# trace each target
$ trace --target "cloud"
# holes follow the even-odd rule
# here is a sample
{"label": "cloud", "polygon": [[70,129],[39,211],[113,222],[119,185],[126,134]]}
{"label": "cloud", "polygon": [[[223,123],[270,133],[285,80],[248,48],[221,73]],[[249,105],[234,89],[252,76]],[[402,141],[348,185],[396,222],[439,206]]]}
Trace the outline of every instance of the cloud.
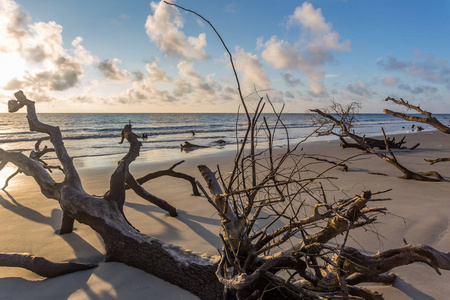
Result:
{"label": "cloud", "polygon": [[21,81],[17,78],[16,77],[9,80],[4,86],[0,87],[5,90],[18,90],[23,89],[22,86],[23,85]]}
{"label": "cloud", "polygon": [[[262,53],[263,59],[276,69],[301,69],[307,76],[310,88],[310,93],[314,95],[324,95],[326,91],[322,81],[325,75],[323,68],[325,64],[334,60],[332,51],[346,51],[350,50],[350,40],[340,43],[339,40],[341,35],[332,29],[332,25],[326,22],[322,14],[321,9],[314,9],[312,4],[306,2],[301,6],[296,8],[293,15],[289,17],[288,26],[300,25],[302,30],[299,39],[293,44],[284,40],[279,40],[277,36],[272,36],[264,45],[264,49]],[[262,41],[258,41],[260,46]]]}
{"label": "cloud", "polygon": [[288,91],[284,93],[286,98],[290,99],[294,99],[294,95],[290,92]]}
{"label": "cloud", "polygon": [[73,52],[78,60],[78,61],[84,65],[90,65],[98,62],[99,58],[93,55],[81,45],[83,38],[81,37],[76,37],[71,43],[73,47],[74,47]]}
{"label": "cloud", "polygon": [[418,86],[413,88],[409,85],[405,84],[399,84],[398,87],[399,89],[408,91],[412,93],[413,94],[420,94],[425,93],[423,94],[430,95],[435,93],[439,90],[437,88],[429,86],[423,85]]}
{"label": "cloud", "polygon": [[420,53],[416,53],[416,56],[420,59],[417,61],[401,61],[391,55],[385,57],[377,62],[377,66],[384,70],[400,72],[415,77],[417,77],[429,82],[439,84],[444,84],[450,90],[450,66],[449,62],[435,57],[433,55]]}
{"label": "cloud", "polygon": [[24,41],[22,49],[22,54],[25,59],[34,63],[52,62],[60,58],[58,57],[68,55],[62,45],[63,44],[62,37],[62,27],[51,20],[49,23],[39,22],[28,25],[29,35]]}
{"label": "cloud", "polygon": [[3,88],[6,90],[27,89],[32,89],[37,92],[54,91],[63,91],[76,86],[79,81],[80,76],[82,76],[83,72],[80,63],[73,58],[61,56],[53,62],[54,69],[34,72],[26,72],[22,79],[14,78],[9,81]]}
{"label": "cloud", "polygon": [[270,80],[266,72],[263,68],[261,63],[259,60],[257,55],[250,53],[246,52],[241,48],[237,47],[233,56],[235,60],[235,66],[237,71],[241,73],[242,77],[241,83],[243,92],[245,93],[254,92],[255,86],[257,90],[262,90],[269,89],[271,84]]}
{"label": "cloud", "polygon": [[155,59],[152,63],[147,63],[145,67],[147,71],[152,79],[153,80],[157,82],[169,82],[171,81],[169,77],[168,78],[164,70],[160,69],[158,65],[159,63],[159,59]]}
{"label": "cloud", "polygon": [[387,56],[387,57],[380,60],[375,64],[383,69],[393,71],[407,72],[406,71],[408,67],[408,63],[403,62],[399,61],[394,57],[390,55]]}
{"label": "cloud", "polygon": [[117,65],[121,64],[120,60],[116,58],[112,59],[113,60],[106,59],[100,62],[97,67],[106,78],[111,80],[118,81],[124,81],[128,80],[132,77],[131,76],[128,71],[124,70],[123,71],[119,69]]}
{"label": "cloud", "polygon": [[76,86],[83,75],[83,66],[91,64],[99,59],[92,55],[81,45],[83,39],[79,36],[71,42],[73,49],[65,49],[63,46],[62,31],[62,26],[52,21],[48,22],[41,22],[29,23],[30,19],[28,15],[22,11],[19,5],[11,0],[0,0],[0,37],[2,41],[0,48],[0,52],[6,53],[13,52],[17,53],[22,61],[27,62],[27,71],[23,71],[20,76],[13,78],[6,84],[5,89],[15,89],[19,88],[41,93],[43,94],[47,91],[63,91]]}
{"label": "cloud", "polygon": [[220,90],[220,85],[209,77],[204,77],[197,73],[191,63],[187,61],[183,61],[178,64],[177,69],[178,67],[180,78],[176,81],[177,87],[176,93],[179,94],[183,91],[186,93],[188,92],[195,91],[205,95],[205,94],[214,95],[216,90]]}
{"label": "cloud", "polygon": [[26,24],[29,19],[28,15],[20,9],[19,5],[13,1],[9,0],[0,0],[0,40],[2,40],[2,43],[0,43],[0,52],[8,53],[17,51],[21,48],[22,44],[22,40],[28,35],[26,28]]}
{"label": "cloud", "polygon": [[283,74],[282,73],[282,77],[286,84],[290,87],[294,87],[299,85],[302,84],[301,80],[296,78],[291,74],[288,72]]}
{"label": "cloud", "polygon": [[155,42],[159,50],[163,51],[166,55],[178,58],[191,60],[203,60],[208,58],[204,50],[207,44],[206,41],[206,36],[203,32],[197,37],[192,36],[188,37],[182,32],[178,30],[184,26],[183,20],[178,10],[172,6],[168,5],[162,1],[158,3],[153,2],[150,4],[154,14],[148,16],[145,24],[146,32],[150,39]]}
{"label": "cloud", "polygon": [[[153,62],[146,65],[146,73],[139,73],[140,79],[132,82],[132,87],[120,96],[113,98],[116,102],[123,103],[134,103],[157,104],[162,105],[167,104],[188,105],[192,106],[197,105],[204,106],[204,104],[212,105],[221,103],[232,100],[237,100],[237,90],[226,84],[223,86],[213,79],[215,74],[210,74],[207,76],[202,76],[196,71],[192,62],[188,61],[181,61],[177,66],[179,76],[175,78],[170,78],[161,72],[158,66],[158,59]],[[159,81],[154,79],[156,78],[167,80],[174,85],[163,85],[169,88],[166,90],[161,88],[158,83],[167,81]]]}
{"label": "cloud", "polygon": [[359,80],[355,83],[351,83],[346,85],[345,88],[347,91],[353,94],[355,94],[362,97],[368,97],[373,95],[374,93],[368,89],[368,84]]}

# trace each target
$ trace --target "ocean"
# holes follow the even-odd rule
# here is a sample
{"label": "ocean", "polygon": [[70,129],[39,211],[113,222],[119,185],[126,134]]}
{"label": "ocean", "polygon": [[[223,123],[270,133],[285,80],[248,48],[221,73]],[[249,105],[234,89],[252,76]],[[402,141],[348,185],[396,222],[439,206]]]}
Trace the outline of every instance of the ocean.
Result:
{"label": "ocean", "polygon": [[[234,149],[245,133],[246,125],[246,118],[242,114],[237,120],[237,115],[233,113],[131,113],[95,113],[79,114],[61,113],[47,114],[38,114],[39,119],[43,122],[60,127],[69,154],[76,160],[87,158],[119,158],[127,152],[128,144],[119,144],[121,131],[124,125],[131,122],[133,130],[138,135],[147,134],[149,139],[142,141],[144,145],[141,149],[142,157],[149,159],[155,158],[159,160],[182,159],[195,155],[200,155],[206,152],[219,151],[226,149]],[[6,150],[28,151],[33,149],[36,141],[45,135],[29,131],[26,115],[22,113],[10,114],[0,114],[0,147]],[[355,132],[370,136],[381,135],[381,127],[385,128],[386,134],[398,134],[411,132],[412,123],[384,114],[359,114],[355,123]],[[311,133],[313,129],[309,114],[283,114],[283,121],[288,130],[290,143],[296,143]],[[186,141],[208,147],[203,149],[187,152],[181,150],[180,145]],[[286,135],[280,126],[275,141],[276,146],[286,145]],[[450,124],[450,114],[445,115],[434,115],[446,124]],[[263,113],[271,127],[276,120],[275,115]],[[427,131],[434,130],[430,125],[417,123]],[[313,137],[309,140],[330,139],[334,137]],[[257,142],[261,144],[265,142],[264,136]],[[219,143],[220,139],[226,143]]]}

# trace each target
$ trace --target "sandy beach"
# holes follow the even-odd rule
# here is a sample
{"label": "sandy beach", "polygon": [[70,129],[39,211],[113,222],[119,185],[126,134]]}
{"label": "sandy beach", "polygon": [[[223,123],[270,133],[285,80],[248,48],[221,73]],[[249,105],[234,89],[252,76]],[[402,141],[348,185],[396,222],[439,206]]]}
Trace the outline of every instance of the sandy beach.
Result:
{"label": "sandy beach", "polygon": [[[63,236],[54,233],[59,229],[62,213],[58,203],[43,196],[32,179],[20,174],[11,181],[9,187],[0,193],[0,252],[12,252],[29,253],[55,261],[75,261],[98,264],[97,268],[52,279],[47,279],[20,268],[0,267],[0,299],[198,299],[189,293],[140,270],[118,263],[103,263],[103,256],[105,251],[100,237],[86,225],[76,223],[74,232]],[[444,252],[450,251],[450,213],[450,182],[423,182],[400,179],[401,173],[392,166],[373,155],[362,155],[348,163],[349,172],[343,172],[336,169],[330,171],[329,176],[339,177],[332,182],[337,186],[329,194],[336,198],[356,195],[365,190],[377,191],[392,188],[385,196],[393,200],[374,204],[387,207],[390,213],[379,218],[375,235],[373,227],[355,230],[348,244],[371,254],[391,248],[403,247],[404,239],[410,244],[426,244]],[[178,209],[179,217],[173,218],[165,212],[128,191],[125,213],[129,221],[143,233],[166,242],[199,252],[215,255],[220,247],[218,235],[220,222],[213,207],[208,204],[204,197],[193,196],[189,182],[169,177],[163,177],[145,184],[147,190],[170,203]],[[372,289],[381,292],[386,299],[447,299],[450,292],[450,272],[444,270],[440,276],[431,268],[423,264],[415,264],[392,270],[399,276],[393,286],[367,285]],[[409,147],[420,141],[421,146],[413,151],[405,150],[396,152],[398,159],[409,168],[416,171],[436,170],[450,181],[450,163],[441,163],[430,166],[422,159],[427,158],[450,157],[450,137],[440,132],[423,132],[408,135],[406,140]],[[108,190],[109,178],[115,167],[114,163],[101,165],[85,161],[76,161],[86,192],[100,196]],[[224,172],[230,169],[235,152],[231,150],[208,151],[199,149],[192,157],[185,155],[185,162],[176,170],[200,178],[196,165],[205,164],[212,168],[219,164]],[[341,149],[337,141],[304,143],[302,153],[317,154],[343,159],[362,152],[355,149]],[[167,168],[179,160],[152,162],[149,156],[132,164],[132,172],[136,178],[157,170]],[[318,170],[330,167],[325,163],[312,163],[311,168]],[[370,172],[386,174],[375,175]]]}

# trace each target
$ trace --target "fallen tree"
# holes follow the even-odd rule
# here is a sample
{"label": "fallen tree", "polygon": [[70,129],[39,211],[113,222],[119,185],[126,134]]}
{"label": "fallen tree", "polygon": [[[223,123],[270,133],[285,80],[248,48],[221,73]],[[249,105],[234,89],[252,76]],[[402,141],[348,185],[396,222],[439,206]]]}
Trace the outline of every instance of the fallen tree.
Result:
{"label": "fallen tree", "polygon": [[[355,117],[355,112],[359,107],[357,103],[352,103],[345,106],[339,104],[334,101],[328,110],[314,109],[310,111],[314,113],[313,117],[314,124],[322,126],[318,135],[334,135],[339,137],[341,141],[345,138],[349,138],[355,142],[356,147],[368,153],[373,154],[392,165],[404,174],[401,178],[423,181],[443,181],[445,180],[437,171],[417,172],[411,170],[400,163],[391,148],[398,148],[403,149],[406,147],[398,147],[399,143],[395,143],[395,139],[388,139],[382,127],[384,147],[380,147],[378,140],[374,145],[374,139],[368,139],[355,134],[352,128]],[[418,145],[413,146],[410,150],[415,149]],[[375,150],[376,146],[381,150]],[[403,144],[404,138],[401,141]]]}
{"label": "fallen tree", "polygon": [[[61,233],[71,233],[73,226],[74,220],[88,225],[102,237],[106,251],[105,261],[121,262],[149,272],[167,281],[180,286],[204,299],[216,299],[221,297],[222,289],[214,275],[217,265],[217,258],[199,255],[183,250],[176,246],[168,245],[142,234],[129,223],[124,214],[123,207],[125,200],[125,191],[128,186],[140,186],[129,171],[129,166],[139,154],[141,144],[129,125],[125,126],[123,132],[124,137],[130,145],[128,153],[120,160],[110,180],[110,190],[101,197],[87,194],[82,187],[81,180],[64,145],[61,133],[58,127],[41,123],[36,114],[34,102],[27,99],[20,90],[15,95],[17,100],[10,100],[9,105],[10,111],[16,111],[25,106],[30,130],[47,134],[53,146],[56,155],[64,171],[64,179],[60,182],[56,182],[40,162],[30,158],[19,152],[0,150],[0,161],[4,164],[10,162],[19,168],[23,174],[33,177],[39,186],[44,196],[58,201],[63,211]],[[56,264],[54,268],[68,268],[64,265]]]}
{"label": "fallen tree", "polygon": [[[385,113],[408,121],[417,122],[428,124],[432,126],[442,132],[450,135],[450,127],[443,124],[436,118],[431,115],[433,114],[420,108],[421,107],[409,103],[401,98],[397,99],[391,97],[387,97],[384,101],[390,101],[398,105],[403,106],[409,109],[416,111],[425,116],[423,117],[408,115],[402,113],[393,111],[386,109],[383,110]],[[436,159],[424,159],[432,165],[436,163],[450,161],[450,158],[440,158]]]}
{"label": "fallen tree", "polygon": [[[270,127],[266,118],[261,116],[265,106],[261,97],[253,116],[249,113],[236,76],[240,98],[247,121],[247,129],[238,147],[232,170],[223,174],[219,167],[216,174],[203,164],[199,168],[209,191],[197,183],[209,202],[217,211],[222,221],[220,237],[223,243],[220,258],[193,253],[142,234],[128,222],[124,214],[125,190],[139,184],[130,173],[129,166],[138,157],[141,145],[128,124],[121,133],[129,145],[129,151],[119,162],[110,180],[110,190],[102,197],[90,195],[84,191],[79,175],[64,145],[59,128],[40,122],[36,115],[34,102],[26,98],[22,92],[15,93],[16,99],[9,103],[12,112],[26,106],[30,130],[47,134],[64,171],[64,180],[56,182],[40,162],[17,152],[0,150],[1,164],[13,163],[26,175],[32,176],[45,196],[58,201],[63,211],[63,227],[70,228],[74,220],[88,225],[101,236],[106,249],[105,261],[119,262],[141,269],[191,292],[203,299],[381,299],[381,295],[356,285],[363,282],[392,282],[396,276],[383,274],[392,268],[416,262],[423,262],[436,269],[450,270],[450,253],[444,253],[423,245],[411,246],[385,251],[372,256],[363,255],[358,249],[347,247],[347,240],[352,230],[375,223],[378,215],[386,212],[385,207],[370,207],[369,202],[379,200],[375,196],[386,191],[375,192],[365,191],[353,197],[330,202],[322,185],[329,180],[324,171],[312,176],[301,162],[303,155],[298,153],[298,143],[292,147],[288,144],[284,151],[276,153],[273,146],[275,131],[280,127],[285,129],[280,114],[276,113],[275,125]],[[11,259],[9,254],[2,254],[0,261],[3,265],[29,266]],[[268,137],[268,146],[263,150],[256,148],[258,133]],[[60,264],[53,264],[58,269]],[[230,59],[234,70],[231,54]]]}
{"label": "fallen tree", "polygon": [[[413,150],[421,144],[417,144],[409,148],[404,145],[406,136],[403,136],[400,141],[396,141],[395,137],[391,138],[381,139],[371,138],[357,135],[353,130],[353,123],[356,118],[356,113],[359,111],[360,107],[359,103],[354,102],[344,106],[334,101],[333,100],[329,108],[325,110],[314,109],[310,111],[316,114],[311,115],[312,120],[314,125],[320,125],[322,129],[318,131],[318,135],[333,135],[339,138],[341,142],[340,145],[343,148],[356,148],[366,152],[370,152],[367,147],[385,150],[388,148],[393,149],[406,149]],[[347,138],[356,142],[354,143],[349,142],[346,138]],[[364,145],[357,141],[364,141]]]}
{"label": "fallen tree", "polygon": [[[270,130],[265,119],[263,123],[270,137],[268,148],[260,152],[256,150],[257,123],[264,106],[262,98],[252,119],[248,114],[249,126],[236,156],[234,167],[229,176],[224,177],[218,169],[219,179],[207,166],[198,166],[208,186],[209,193],[198,183],[211,204],[215,207],[221,218],[223,233],[219,234],[223,244],[221,258],[193,253],[141,234],[126,219],[123,209],[127,187],[136,183],[129,171],[129,166],[139,154],[140,143],[128,124],[124,129],[124,137],[130,144],[129,151],[119,163],[111,178],[110,191],[101,197],[89,195],[84,191],[78,174],[64,146],[59,128],[42,123],[37,118],[33,101],[27,99],[22,92],[17,92],[15,106],[26,106],[29,125],[31,130],[48,134],[64,173],[63,182],[55,182],[41,163],[18,152],[0,150],[0,162],[12,162],[26,175],[33,177],[46,197],[59,201],[63,214],[62,229],[75,220],[88,225],[102,236],[106,251],[105,261],[121,262],[148,272],[183,288],[204,299],[239,298],[290,299],[347,298],[352,294],[354,299],[380,299],[381,295],[356,285],[362,282],[392,282],[396,277],[384,273],[395,267],[415,262],[424,262],[436,269],[450,269],[450,254],[440,252],[428,246],[412,246],[383,252],[373,256],[366,256],[356,249],[346,247],[346,242],[351,230],[371,224],[377,219],[377,215],[386,211],[384,207],[369,207],[370,201],[378,200],[372,196],[380,193],[364,192],[360,195],[333,203],[328,202],[322,184],[328,180],[324,172],[312,177],[305,176],[307,170],[300,162],[304,154],[295,154],[298,146],[288,147],[285,152],[276,155],[272,146],[274,129]],[[0,265],[25,267],[44,276],[53,276],[94,267],[76,263],[53,263],[27,255],[5,253],[0,255]],[[340,245],[328,243],[343,233],[344,237]],[[277,125],[282,126],[281,115],[277,115]],[[50,264],[52,268],[51,274],[45,272]],[[30,263],[37,260],[43,263],[39,264]],[[290,161],[290,169],[285,165]],[[274,226],[280,222],[285,225]]]}

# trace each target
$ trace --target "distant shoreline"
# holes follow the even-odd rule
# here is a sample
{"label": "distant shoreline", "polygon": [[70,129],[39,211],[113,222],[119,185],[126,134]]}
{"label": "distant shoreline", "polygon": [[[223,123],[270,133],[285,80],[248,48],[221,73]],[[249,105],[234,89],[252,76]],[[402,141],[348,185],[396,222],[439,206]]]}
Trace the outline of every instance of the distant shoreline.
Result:
{"label": "distant shoreline", "polygon": [[[150,164],[159,163],[168,165],[183,160],[198,159],[203,156],[226,157],[232,157],[236,154],[237,148],[237,144],[229,144],[224,146],[216,147],[201,148],[186,152],[186,151],[179,149],[141,149],[140,155],[132,165],[143,164]],[[124,153],[118,154],[91,156],[74,157],[74,163],[79,168],[99,168],[116,166],[118,161],[128,152],[124,151]],[[302,143],[303,146],[310,145],[328,143],[336,144],[340,149],[338,137],[332,136],[318,138],[311,137]],[[417,136],[425,135],[438,130],[429,130],[431,131],[413,132],[408,132],[401,134],[388,134],[389,137],[396,137],[398,139],[406,135],[406,146],[411,147],[415,145],[409,141],[408,136],[418,135]],[[369,137],[383,139],[381,132],[377,135],[366,135]],[[282,146],[278,146],[274,148],[280,150],[286,148],[286,143]],[[264,150],[265,144],[261,144],[258,148]],[[291,143],[292,148],[296,143]]]}

